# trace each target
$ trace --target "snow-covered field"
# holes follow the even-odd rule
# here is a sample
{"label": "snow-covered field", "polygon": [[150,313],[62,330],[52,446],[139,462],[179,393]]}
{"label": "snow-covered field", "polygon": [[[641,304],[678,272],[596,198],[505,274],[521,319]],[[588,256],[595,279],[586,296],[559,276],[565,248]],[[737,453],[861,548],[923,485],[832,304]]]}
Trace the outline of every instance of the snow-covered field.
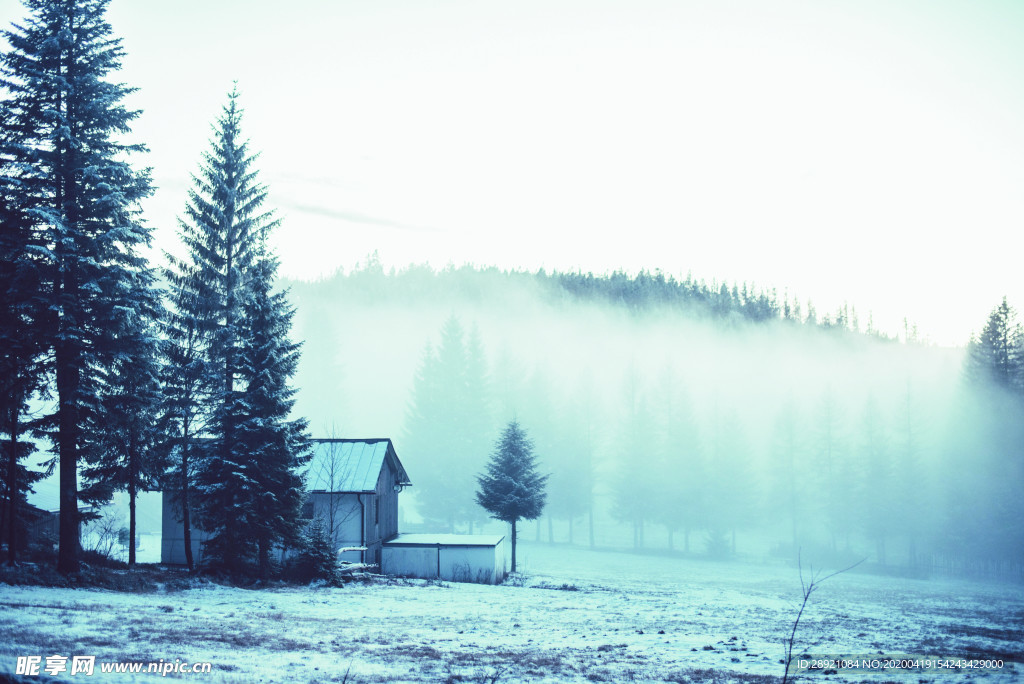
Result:
{"label": "snow-covered field", "polygon": [[[331,588],[251,590],[208,585],[186,590],[142,594],[0,586],[0,671],[13,672],[18,656],[77,655],[97,655],[96,675],[62,676],[67,681],[152,681],[161,675],[100,674],[100,662],[211,662],[211,673],[167,676],[214,682],[300,681],[309,682],[727,681],[775,681],[782,673],[783,645],[798,607],[799,581],[795,567],[733,563],[522,544],[519,552],[526,579],[518,586],[489,586],[398,580]],[[1012,681],[1024,676],[1024,586],[951,580],[908,580],[848,572],[827,581],[813,597],[796,636],[800,652],[867,657],[922,657],[1003,659],[1002,669],[815,673],[804,680],[851,681]]]}

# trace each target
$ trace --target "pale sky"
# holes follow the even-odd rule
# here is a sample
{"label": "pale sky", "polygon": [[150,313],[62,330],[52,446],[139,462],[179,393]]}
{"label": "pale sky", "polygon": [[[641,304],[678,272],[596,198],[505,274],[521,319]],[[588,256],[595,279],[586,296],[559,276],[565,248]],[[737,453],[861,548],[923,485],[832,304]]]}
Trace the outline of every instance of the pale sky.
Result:
{"label": "pale sky", "polygon": [[[190,172],[194,172],[232,81],[237,80],[246,112],[244,131],[261,155],[261,175],[284,222],[276,238],[284,275],[311,279],[355,264],[377,249],[386,266],[425,262],[594,271],[658,269],[674,275],[754,283],[814,300],[820,313],[847,301],[884,330],[895,333],[906,315],[934,342],[962,345],[1004,295],[1024,309],[1024,2],[982,0],[736,0],[726,1],[420,0],[396,1],[113,0],[109,16],[128,53],[119,79],[140,89],[129,104],[144,110],[133,135],[152,149],[139,163],[152,166],[158,191],[145,207],[159,245],[173,250]],[[2,25],[25,14],[15,0],[0,0]]]}

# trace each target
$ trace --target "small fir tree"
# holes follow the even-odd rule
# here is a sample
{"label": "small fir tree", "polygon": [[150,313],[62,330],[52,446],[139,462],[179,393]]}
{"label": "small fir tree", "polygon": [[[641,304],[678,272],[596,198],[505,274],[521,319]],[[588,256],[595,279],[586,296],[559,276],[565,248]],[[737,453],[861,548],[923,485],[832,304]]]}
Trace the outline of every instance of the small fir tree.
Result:
{"label": "small fir tree", "polygon": [[485,473],[478,476],[479,489],[476,494],[477,503],[487,511],[492,518],[511,524],[512,553],[511,558],[511,571],[516,572],[517,524],[519,520],[534,520],[540,516],[545,506],[547,475],[542,475],[538,472],[532,442],[516,420],[512,420],[506,427],[497,443]]}
{"label": "small fir tree", "polygon": [[[135,540],[137,527],[136,504],[138,494],[155,488],[165,467],[161,449],[163,442],[160,417],[162,398],[160,379],[161,366],[155,313],[151,311],[147,316],[131,321],[118,337],[130,352],[120,356],[110,370],[105,372],[100,394],[101,428],[89,443],[88,460],[90,465],[82,471],[86,482],[80,494],[84,501],[107,502],[114,491],[124,491],[128,494],[129,512],[129,539]],[[128,546],[128,565],[133,566],[136,561],[135,544],[131,542]],[[139,291],[153,293],[152,288],[141,287]],[[148,305],[154,308],[158,306],[155,297]]]}
{"label": "small fir tree", "polygon": [[322,580],[332,583],[338,583],[339,577],[337,557],[323,520],[317,516],[311,523],[302,536],[302,543],[293,565],[292,576],[300,582],[309,582],[315,580]]}

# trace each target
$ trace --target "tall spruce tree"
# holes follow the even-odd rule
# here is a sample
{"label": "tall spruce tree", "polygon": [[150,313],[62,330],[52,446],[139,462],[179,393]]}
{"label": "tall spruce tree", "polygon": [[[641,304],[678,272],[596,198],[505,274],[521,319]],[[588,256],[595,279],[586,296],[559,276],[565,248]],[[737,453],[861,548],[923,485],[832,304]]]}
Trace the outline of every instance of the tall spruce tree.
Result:
{"label": "tall spruce tree", "polygon": [[22,211],[31,218],[40,239],[33,254],[42,264],[40,290],[45,293],[47,315],[32,332],[52,351],[50,369],[56,382],[57,406],[50,423],[59,460],[60,488],[59,571],[67,573],[77,570],[79,557],[78,466],[85,442],[103,426],[98,397],[103,369],[110,369],[120,354],[131,353],[116,334],[125,328],[124,320],[138,316],[137,301],[124,301],[125,283],[146,264],[138,250],[151,239],[139,216],[138,201],[150,193],[149,171],[134,169],[125,159],[145,147],[121,142],[139,112],[127,109],[121,102],[132,89],[107,80],[120,66],[123,51],[105,18],[108,0],[26,0],[29,18],[3,33],[11,47],[0,59],[0,79],[6,94],[4,114],[9,161],[17,170]]}
{"label": "tall spruce tree", "polygon": [[446,524],[453,533],[458,523],[471,522],[478,516],[470,494],[473,487],[472,473],[463,466],[466,458],[486,447],[486,435],[490,432],[489,391],[486,376],[486,362],[482,343],[477,332],[471,332],[468,339],[458,318],[453,314],[444,323],[440,332],[440,342],[436,347],[428,341],[424,349],[420,366],[413,382],[412,398],[408,408],[405,427],[412,462],[422,463],[416,487],[431,507],[423,512],[440,524]]}
{"label": "tall spruce tree", "polygon": [[517,524],[519,520],[532,520],[540,517],[546,502],[546,484],[548,476],[539,473],[533,450],[533,443],[516,420],[512,420],[506,427],[495,446],[495,450],[483,474],[478,476],[479,489],[476,495],[477,503],[488,512],[492,518],[511,524],[511,571],[516,573]]}
{"label": "tall spruce tree", "polygon": [[[185,427],[185,413],[194,417],[188,397],[207,396],[211,407],[204,419],[208,440],[195,467],[195,491],[202,527],[210,536],[203,550],[209,563],[235,571],[247,571],[254,560],[264,574],[269,569],[269,548],[292,530],[302,489],[294,473],[304,451],[304,422],[287,421],[294,392],[287,386],[297,363],[297,347],[287,341],[292,315],[282,294],[270,294],[277,264],[266,252],[266,236],[280,222],[264,207],[267,189],[258,182],[254,164],[258,155],[250,154],[240,129],[242,113],[235,88],[214,127],[214,139],[194,180],[179,235],[190,253],[187,259],[170,261],[179,312],[174,322],[178,342],[173,352],[196,373],[206,374],[207,384],[182,390],[177,423],[185,452],[177,476],[187,479],[192,439]],[[196,350],[201,350],[203,361],[195,360]]]}
{"label": "tall spruce tree", "polygon": [[5,101],[0,101],[0,451],[2,472],[3,508],[0,512],[0,537],[7,542],[7,563],[15,564],[17,552],[23,543],[20,511],[31,481],[39,477],[40,473],[29,471],[22,462],[36,449],[34,443],[24,439],[29,429],[27,414],[29,398],[45,384],[43,357],[46,348],[38,331],[45,323],[47,311],[42,295],[42,272],[46,262],[39,254],[45,250],[37,225],[27,210],[32,200],[24,191],[21,168],[15,163],[17,138],[8,124],[13,116]]}
{"label": "tall spruce tree", "polygon": [[252,471],[256,480],[255,523],[246,530],[256,540],[258,570],[261,577],[268,577],[271,571],[271,547],[299,537],[299,510],[304,498],[304,483],[297,469],[309,459],[307,423],[304,419],[289,420],[295,393],[289,382],[297,368],[300,345],[289,340],[294,309],[289,305],[286,292],[272,292],[278,262],[268,251],[265,226],[260,241],[259,253],[250,280],[249,292],[243,307],[245,334],[241,351],[241,368],[245,386],[243,412],[238,421],[239,440],[243,451],[256,466]]}

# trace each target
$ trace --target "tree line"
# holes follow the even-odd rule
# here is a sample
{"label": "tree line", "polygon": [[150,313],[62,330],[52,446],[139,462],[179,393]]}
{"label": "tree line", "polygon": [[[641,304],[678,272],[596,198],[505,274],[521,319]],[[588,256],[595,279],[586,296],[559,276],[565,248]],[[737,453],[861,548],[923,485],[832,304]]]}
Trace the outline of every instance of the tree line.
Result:
{"label": "tree line", "polygon": [[[140,491],[160,487],[175,493],[184,513],[186,536],[197,521],[210,536],[204,549],[211,564],[237,571],[271,572],[271,548],[294,537],[304,487],[296,471],[307,455],[305,421],[290,418],[299,346],[288,339],[294,310],[276,286],[278,263],[268,244],[268,234],[278,226],[241,129],[242,112],[234,89],[213,127],[213,138],[192,181],[178,231],[187,253],[180,259],[165,254],[169,267],[155,268],[144,256],[152,236],[139,205],[152,191],[149,169],[131,163],[147,150],[143,144],[123,142],[140,113],[123,104],[132,88],[113,81],[125,53],[105,17],[108,0],[26,0],[27,17],[3,33],[10,47],[0,57],[3,97],[0,101],[0,278],[4,288],[0,308],[0,432],[3,436],[4,535],[11,563],[25,543],[22,510],[30,487],[47,472],[34,472],[24,465],[40,438],[53,445],[46,467],[59,471],[60,506],[58,571],[73,574],[81,564],[80,527],[89,505],[104,503],[118,490],[129,493],[131,540],[135,538],[135,497]],[[129,564],[135,563],[134,543],[129,544]]]}
{"label": "tree line", "polygon": [[[660,310],[721,323],[759,323],[779,320],[796,325],[866,334],[881,339],[890,339],[889,335],[877,329],[870,312],[863,321],[855,306],[844,304],[832,311],[820,312],[811,300],[803,302],[786,292],[779,294],[775,288],[763,289],[752,283],[728,283],[695,278],[691,273],[681,279],[658,270],[630,274],[620,270],[605,274],[540,269],[536,271],[511,270],[469,264],[447,267],[439,271],[427,264],[415,264],[385,270],[376,252],[346,273],[340,271],[315,284],[291,283],[292,287],[349,294],[364,293],[377,302],[429,302],[447,294],[454,288],[461,288],[467,298],[482,301],[493,291],[507,291],[518,286],[533,287],[544,300],[557,304],[572,305],[582,303],[606,304],[639,314]],[[916,328],[907,321],[906,337],[916,338]]]}

